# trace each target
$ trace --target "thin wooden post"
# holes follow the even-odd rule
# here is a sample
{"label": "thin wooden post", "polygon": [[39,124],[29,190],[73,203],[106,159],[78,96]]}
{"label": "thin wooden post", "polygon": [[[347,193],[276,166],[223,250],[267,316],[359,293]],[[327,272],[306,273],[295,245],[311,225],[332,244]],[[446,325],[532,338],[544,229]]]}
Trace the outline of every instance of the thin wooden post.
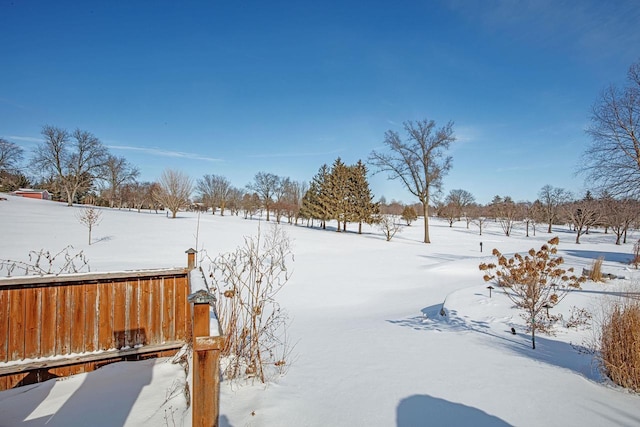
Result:
{"label": "thin wooden post", "polygon": [[184,252],[187,253],[187,268],[192,271],[195,267],[195,255],[197,252],[195,249],[191,248]]}
{"label": "thin wooden post", "polygon": [[215,337],[210,336],[210,303],[216,299],[205,290],[201,290],[189,296],[189,301],[194,304],[193,337],[193,384],[191,400],[192,408],[192,426],[203,427],[218,426],[219,406],[219,355],[224,343],[224,338],[219,336]]}

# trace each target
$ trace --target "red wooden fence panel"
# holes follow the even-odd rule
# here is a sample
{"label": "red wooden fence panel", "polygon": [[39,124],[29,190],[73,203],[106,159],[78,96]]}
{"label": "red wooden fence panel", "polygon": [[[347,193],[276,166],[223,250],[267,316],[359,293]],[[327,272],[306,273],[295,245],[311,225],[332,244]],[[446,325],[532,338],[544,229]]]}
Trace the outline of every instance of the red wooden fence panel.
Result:
{"label": "red wooden fence panel", "polygon": [[[76,361],[68,366],[57,366],[28,373],[10,372],[13,365],[46,362],[53,356],[94,355],[101,351],[135,349],[145,346],[160,347],[167,343],[184,343],[191,338],[191,311],[187,298],[189,291],[188,269],[169,269],[114,273],[12,278],[0,278],[0,390],[49,378],[92,370],[98,362],[93,358],[85,363]],[[176,350],[159,349],[158,354],[168,354]],[[142,351],[136,352],[136,357],[141,357]]]}

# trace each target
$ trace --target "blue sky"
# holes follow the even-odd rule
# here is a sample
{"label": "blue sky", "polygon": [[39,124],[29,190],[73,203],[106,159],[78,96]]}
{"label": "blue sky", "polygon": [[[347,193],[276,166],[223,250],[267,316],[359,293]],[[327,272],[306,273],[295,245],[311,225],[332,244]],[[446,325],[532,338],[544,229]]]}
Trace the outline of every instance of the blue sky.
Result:
{"label": "blue sky", "polygon": [[[496,194],[533,201],[545,183],[580,193],[585,183],[573,174],[589,139],[583,130],[589,125],[589,112],[600,91],[609,84],[624,84],[628,67],[640,58],[640,4],[636,1],[499,1],[323,2],[119,1],[0,1],[0,136],[21,145],[27,153],[36,145],[43,124],[94,132],[117,156],[123,156],[141,169],[141,180],[156,180],[165,167],[183,170],[196,180],[206,174],[224,175],[238,188],[247,185],[259,170],[308,182],[323,163],[331,164],[339,155],[347,164],[366,159],[372,149],[381,150],[385,130],[401,130],[405,120],[433,119],[442,126],[451,119],[458,140],[450,148],[454,166],[444,182],[444,191],[464,188],[485,204]],[[409,193],[380,173],[369,180],[376,197],[415,202]]]}

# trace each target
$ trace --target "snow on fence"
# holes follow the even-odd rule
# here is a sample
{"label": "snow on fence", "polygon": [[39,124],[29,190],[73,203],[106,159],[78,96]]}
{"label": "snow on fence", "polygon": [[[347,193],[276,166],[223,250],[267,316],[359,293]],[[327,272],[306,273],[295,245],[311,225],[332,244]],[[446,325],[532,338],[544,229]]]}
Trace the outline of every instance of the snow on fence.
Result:
{"label": "snow on fence", "polygon": [[104,273],[100,274],[76,274],[11,278],[0,278],[0,391],[15,387],[94,370],[108,363],[174,355],[187,341],[193,345],[193,382],[191,393],[193,426],[217,426],[219,410],[219,355],[226,339],[218,334],[211,336],[210,325],[211,304],[214,297],[202,288],[190,295],[191,286],[200,287],[203,273],[195,270],[195,250],[189,248],[187,252],[187,268]]}
{"label": "snow on fence", "polygon": [[189,269],[179,268],[95,274],[80,274],[11,278],[0,278],[0,390],[93,370],[108,363],[124,360],[136,360],[174,355],[191,337],[191,306],[187,299],[189,292]]}

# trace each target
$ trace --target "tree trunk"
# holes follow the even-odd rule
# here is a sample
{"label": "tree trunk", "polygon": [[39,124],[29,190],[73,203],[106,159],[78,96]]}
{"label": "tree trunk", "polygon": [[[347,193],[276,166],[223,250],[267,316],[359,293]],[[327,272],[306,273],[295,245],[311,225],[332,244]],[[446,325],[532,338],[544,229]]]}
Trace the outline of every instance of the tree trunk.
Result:
{"label": "tree trunk", "polygon": [[424,243],[430,243],[429,235],[428,214],[428,199],[427,197],[427,201],[423,202],[423,206],[424,226]]}
{"label": "tree trunk", "polygon": [[548,231],[546,232],[551,233],[552,233],[552,222],[550,221],[548,225]]}
{"label": "tree trunk", "polygon": [[532,323],[532,349],[534,349],[536,348],[535,339],[535,320],[533,320]]}

